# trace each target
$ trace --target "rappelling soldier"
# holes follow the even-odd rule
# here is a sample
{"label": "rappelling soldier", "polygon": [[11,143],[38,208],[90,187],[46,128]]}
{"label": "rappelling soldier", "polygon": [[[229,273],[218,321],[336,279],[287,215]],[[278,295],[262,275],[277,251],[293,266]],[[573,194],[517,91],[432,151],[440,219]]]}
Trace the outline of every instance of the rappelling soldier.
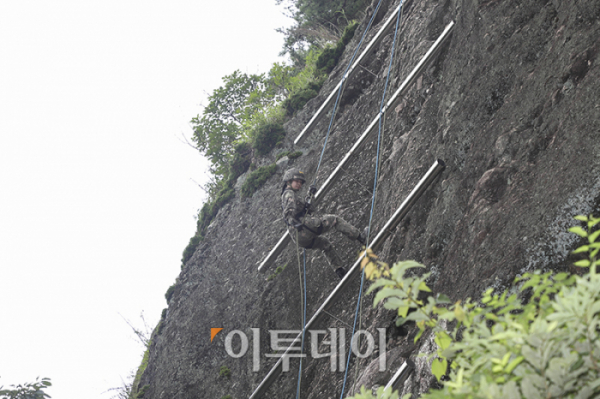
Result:
{"label": "rappelling soldier", "polygon": [[308,249],[322,249],[329,261],[335,268],[335,272],[341,279],[347,271],[343,268],[343,262],[328,239],[321,235],[334,228],[351,239],[356,240],[364,246],[366,242],[368,229],[361,233],[358,229],[350,224],[340,217],[335,215],[325,215],[319,216],[311,214],[310,198],[316,193],[316,187],[311,185],[306,201],[302,200],[299,192],[306,181],[304,173],[295,168],[286,171],[283,176],[282,201],[283,214],[291,236],[296,240],[299,246]]}

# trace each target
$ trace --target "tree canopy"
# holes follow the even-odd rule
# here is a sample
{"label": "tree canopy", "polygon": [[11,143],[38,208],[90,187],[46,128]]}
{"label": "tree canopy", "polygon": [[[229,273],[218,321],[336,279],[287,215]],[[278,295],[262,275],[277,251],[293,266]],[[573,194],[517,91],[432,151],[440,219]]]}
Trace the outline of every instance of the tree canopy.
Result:
{"label": "tree canopy", "polygon": [[294,63],[301,62],[305,53],[311,45],[317,45],[322,48],[325,44],[339,40],[345,27],[351,20],[360,19],[362,13],[371,2],[366,0],[277,0],[277,4],[284,4],[289,15],[295,22],[291,28],[278,30],[285,35],[284,47],[282,53],[289,54]]}
{"label": "tree canopy", "polygon": [[223,175],[222,167],[226,164],[227,154],[232,153],[235,142],[243,136],[243,126],[247,124],[254,114],[268,102],[264,74],[247,74],[237,70],[230,75],[223,77],[224,85],[216,89],[208,98],[208,105],[204,108],[202,116],[198,115],[191,120],[194,131],[193,139],[198,148],[213,164],[213,173]]}

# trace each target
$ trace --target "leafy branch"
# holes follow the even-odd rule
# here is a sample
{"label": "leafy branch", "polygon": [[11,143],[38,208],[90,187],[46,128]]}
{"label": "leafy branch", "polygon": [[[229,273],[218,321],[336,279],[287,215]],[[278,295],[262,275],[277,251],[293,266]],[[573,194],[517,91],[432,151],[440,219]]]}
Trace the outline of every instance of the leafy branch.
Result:
{"label": "leafy branch", "polygon": [[0,399],[40,399],[51,398],[44,390],[52,385],[49,378],[41,378],[37,377],[35,382],[15,385],[11,385],[12,389],[6,389],[2,386],[0,386]]}
{"label": "leafy branch", "polygon": [[[419,340],[427,330],[431,330],[437,347],[435,353],[423,356],[433,357],[431,371],[444,388],[426,393],[423,397],[427,399],[450,398],[494,398],[499,397],[537,399],[564,398],[591,398],[600,396],[600,349],[598,332],[600,328],[600,276],[596,271],[600,231],[596,229],[600,219],[589,215],[574,218],[584,223],[584,227],[576,226],[568,230],[588,240],[573,252],[587,257],[576,262],[576,266],[590,269],[584,276],[537,271],[516,278],[513,288],[496,293],[492,288],[485,291],[479,301],[469,300],[452,302],[444,294],[433,295],[426,282],[431,273],[414,273],[425,266],[413,261],[399,262],[390,268],[371,254],[367,254],[363,263],[366,275],[374,281],[368,292],[378,291],[374,299],[374,306],[383,301],[385,308],[396,310],[398,314],[397,325],[413,320],[419,330],[414,342]],[[374,398],[371,392],[362,392],[353,398]],[[380,399],[391,393],[380,392],[376,396]]]}

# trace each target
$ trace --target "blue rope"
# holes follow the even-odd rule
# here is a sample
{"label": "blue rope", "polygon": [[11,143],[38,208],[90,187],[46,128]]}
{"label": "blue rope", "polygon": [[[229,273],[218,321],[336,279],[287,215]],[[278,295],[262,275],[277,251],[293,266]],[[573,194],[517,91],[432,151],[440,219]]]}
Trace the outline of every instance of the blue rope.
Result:
{"label": "blue rope", "polygon": [[[394,58],[395,46],[401,13],[399,9],[396,23],[391,55],[382,99],[380,106],[379,119],[379,126],[376,161],[374,183],[372,199],[369,222],[369,233],[367,237],[366,247],[368,248],[376,196],[376,192],[378,176],[378,170],[380,154],[381,137],[382,133],[383,108],[385,104],[385,98],[391,72],[392,63]],[[358,299],[355,314],[353,329],[351,339],[351,344],[355,335],[356,329],[356,325],[358,317],[361,299],[363,290],[365,275],[364,268],[361,275],[361,281]],[[346,384],[349,365],[352,353],[350,349],[348,356],[345,370],[344,379],[341,396],[340,399],[342,399],[345,391]],[[400,5],[400,10],[401,8],[404,0],[401,0]]]}
{"label": "blue rope", "polygon": [[296,399],[299,399],[301,382],[302,368],[302,354],[304,354],[305,331],[306,323],[306,313],[307,301],[306,296],[307,292],[306,285],[306,251],[304,248],[303,253],[303,257],[304,265],[303,269],[304,279],[304,299],[303,322],[302,336],[301,347],[301,351],[300,364],[298,376],[297,391]]}
{"label": "blue rope", "polygon": [[[351,344],[355,333],[359,310],[360,304],[360,297],[361,299],[364,284],[364,280],[365,274],[363,269],[361,276],[361,281],[359,293],[359,300],[357,301],[357,305],[356,309],[351,340]],[[344,377],[342,391],[340,398],[341,399],[344,393],[347,380],[347,375],[350,361],[352,352],[352,348],[350,345],[350,349],[346,364]]]}
{"label": "blue rope", "polygon": [[[382,0],[379,1],[367,26],[343,74],[342,82],[339,87],[327,132],[326,137],[320,156],[318,164],[312,184],[315,184],[317,179],[318,174],[326,147],[331,130],[344,83],[346,79],[346,75],[356,56],[366,36],[366,34],[370,28],[379,9],[382,2]],[[304,251],[304,305],[303,324],[301,350],[302,355],[304,351],[304,344],[306,320],[306,262],[305,249]],[[298,378],[296,399],[299,399],[300,391],[302,367],[302,358],[301,356]]]}
{"label": "blue rope", "polygon": [[346,77],[347,72],[352,64],[353,61],[366,36],[366,34],[371,26],[383,0],[379,0],[379,2],[376,7],[370,20],[362,36],[360,41],[355,50],[344,72],[342,79],[342,83],[340,84],[332,112],[330,121],[327,132],[326,137],[319,160],[318,164],[312,184],[314,185],[316,182],[321,163],[331,130],[334,120],[337,108]]}

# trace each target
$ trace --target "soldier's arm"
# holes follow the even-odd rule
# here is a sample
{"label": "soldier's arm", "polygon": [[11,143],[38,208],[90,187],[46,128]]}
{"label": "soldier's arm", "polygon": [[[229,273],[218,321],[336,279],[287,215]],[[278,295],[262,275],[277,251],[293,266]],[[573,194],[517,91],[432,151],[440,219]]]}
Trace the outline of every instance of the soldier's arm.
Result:
{"label": "soldier's arm", "polygon": [[283,212],[284,217],[288,224],[293,225],[294,223],[294,219],[296,211],[295,199],[293,193],[286,192],[282,198]]}

